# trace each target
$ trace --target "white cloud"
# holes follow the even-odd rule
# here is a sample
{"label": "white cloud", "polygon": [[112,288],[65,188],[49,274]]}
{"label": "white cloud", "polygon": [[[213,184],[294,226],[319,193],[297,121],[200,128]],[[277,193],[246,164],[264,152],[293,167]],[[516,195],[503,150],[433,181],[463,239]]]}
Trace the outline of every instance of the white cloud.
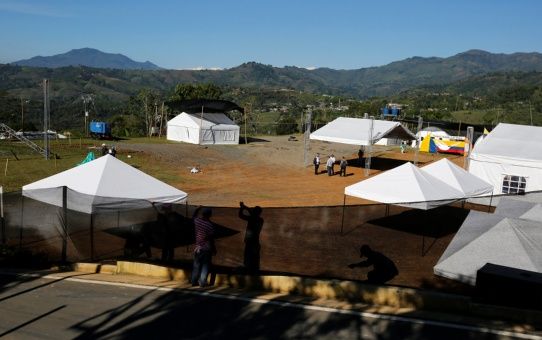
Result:
{"label": "white cloud", "polygon": [[197,67],[187,69],[190,70],[197,71],[210,70],[214,71],[223,70],[223,68],[217,67],[209,67],[199,66]]}

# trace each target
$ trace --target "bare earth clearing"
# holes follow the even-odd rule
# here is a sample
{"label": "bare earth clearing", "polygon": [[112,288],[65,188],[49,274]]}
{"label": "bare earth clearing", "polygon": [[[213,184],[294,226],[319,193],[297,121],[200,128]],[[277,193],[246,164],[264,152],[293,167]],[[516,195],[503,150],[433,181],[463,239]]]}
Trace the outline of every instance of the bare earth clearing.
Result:
{"label": "bare earth clearing", "polygon": [[[119,156],[124,161],[129,153],[133,157],[145,157],[151,162],[174,172],[173,179],[166,182],[188,193],[190,204],[230,207],[238,206],[239,201],[244,201],[250,205],[260,205],[264,207],[331,206],[343,204],[344,187],[365,179],[364,170],[357,165],[357,146],[311,141],[307,159],[308,164],[304,166],[304,143],[301,136],[297,141],[289,141],[287,136],[267,136],[262,138],[249,140],[249,144],[243,144],[231,146],[201,146],[181,143],[169,144],[118,144]],[[398,147],[374,147],[371,176],[399,165],[406,161],[414,161],[414,151],[410,150],[404,154],[400,153]],[[325,174],[325,164],[327,157],[332,152],[339,161],[343,155],[352,165],[347,168],[347,177],[338,176],[338,165],[334,165],[337,175],[330,177]],[[317,151],[321,154],[322,162],[320,168],[321,174],[315,177],[311,159]],[[420,165],[440,158],[442,156],[420,153],[418,159]],[[359,204],[368,202],[347,196],[346,204]],[[203,172],[191,175],[190,169],[198,164]],[[451,156],[456,162],[462,166],[463,157]]]}

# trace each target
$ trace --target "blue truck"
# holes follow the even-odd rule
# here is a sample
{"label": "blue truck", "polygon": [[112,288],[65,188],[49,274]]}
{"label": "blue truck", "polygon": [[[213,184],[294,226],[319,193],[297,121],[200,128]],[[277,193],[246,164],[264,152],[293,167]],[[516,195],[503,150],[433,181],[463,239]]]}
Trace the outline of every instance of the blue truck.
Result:
{"label": "blue truck", "polygon": [[108,139],[111,138],[111,125],[105,122],[98,122],[92,121],[90,124],[90,134],[92,138],[104,139]]}

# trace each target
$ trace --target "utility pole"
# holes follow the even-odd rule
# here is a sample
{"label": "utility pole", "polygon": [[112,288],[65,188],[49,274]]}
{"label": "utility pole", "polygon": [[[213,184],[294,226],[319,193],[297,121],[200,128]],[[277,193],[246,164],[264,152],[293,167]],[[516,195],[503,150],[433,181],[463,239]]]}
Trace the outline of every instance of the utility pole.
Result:
{"label": "utility pole", "polygon": [[88,122],[87,122],[89,115],[89,113],[87,109],[87,104],[91,99],[89,96],[85,95],[82,96],[82,97],[84,105],[84,132],[86,137],[88,137],[89,133],[88,128]]}
{"label": "utility pole", "polygon": [[20,99],[21,103],[21,132],[24,132],[24,105],[25,103],[29,103],[29,100],[24,100],[21,95]]}
{"label": "utility pole", "polygon": [[[417,136],[416,141],[415,153],[414,160],[414,165],[417,165],[420,146],[420,136]],[[423,126],[423,120],[422,116],[418,116],[418,120],[417,133],[418,134],[421,130]],[[430,139],[429,135],[425,137]]]}
{"label": "utility pole", "polygon": [[49,140],[48,136],[49,124],[49,83],[48,79],[44,79],[43,82],[44,105],[44,141],[45,159],[48,160],[49,158]]}
{"label": "utility pole", "polygon": [[244,116],[244,133],[245,145],[249,144],[248,143],[247,134],[247,110],[252,106],[249,104],[247,104],[247,107],[243,110]]}

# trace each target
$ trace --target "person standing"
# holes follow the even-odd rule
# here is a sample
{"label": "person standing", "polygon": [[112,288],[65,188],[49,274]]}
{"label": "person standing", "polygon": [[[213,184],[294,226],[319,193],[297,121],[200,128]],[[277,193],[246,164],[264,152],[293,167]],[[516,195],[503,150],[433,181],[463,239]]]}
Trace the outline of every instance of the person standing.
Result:
{"label": "person standing", "polygon": [[358,152],[358,163],[361,168],[365,167],[364,166],[364,152],[362,147],[361,146]]}
{"label": "person standing", "polygon": [[315,175],[318,175],[318,172],[320,164],[320,156],[318,152],[313,159],[314,171]]}
{"label": "person standing", "polygon": [[347,163],[348,165],[347,161],[344,156],[343,156],[340,162],[340,176],[342,177],[346,177],[346,173]]}
{"label": "person standing", "polygon": [[326,165],[328,176],[332,176],[333,175],[333,171],[334,159],[331,154],[326,163]]}
{"label": "person standing", "polygon": [[193,269],[191,277],[191,283],[193,286],[198,285],[204,288],[207,284],[207,278],[211,262],[212,256],[216,254],[216,249],[214,243],[214,237],[215,229],[210,219],[212,215],[212,209],[199,207],[195,211],[193,217],[195,229],[195,237],[196,241],[194,251],[194,258]]}
{"label": "person standing", "polygon": [[103,143],[101,147],[101,156],[105,156],[108,152],[108,149],[105,143]]}

